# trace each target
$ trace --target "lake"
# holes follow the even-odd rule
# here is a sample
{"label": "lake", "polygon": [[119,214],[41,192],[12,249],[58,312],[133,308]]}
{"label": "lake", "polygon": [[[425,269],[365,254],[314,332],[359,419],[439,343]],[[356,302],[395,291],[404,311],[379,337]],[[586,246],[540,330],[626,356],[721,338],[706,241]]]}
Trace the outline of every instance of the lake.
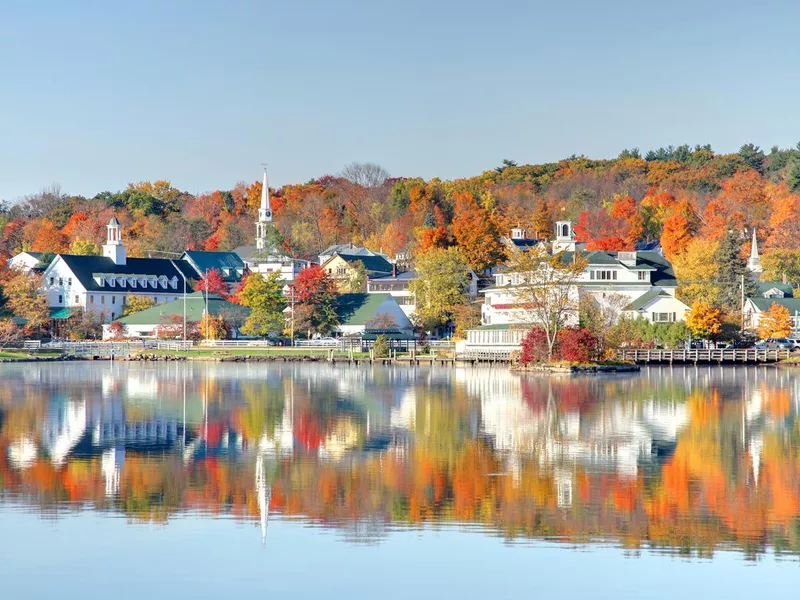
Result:
{"label": "lake", "polygon": [[292,598],[505,598],[525,596],[580,598],[746,597],[795,588],[800,561],[800,375],[771,367],[647,368],[639,374],[560,378],[513,374],[502,368],[349,367],[324,364],[104,363],[0,364],[0,579],[6,599],[264,596]]}

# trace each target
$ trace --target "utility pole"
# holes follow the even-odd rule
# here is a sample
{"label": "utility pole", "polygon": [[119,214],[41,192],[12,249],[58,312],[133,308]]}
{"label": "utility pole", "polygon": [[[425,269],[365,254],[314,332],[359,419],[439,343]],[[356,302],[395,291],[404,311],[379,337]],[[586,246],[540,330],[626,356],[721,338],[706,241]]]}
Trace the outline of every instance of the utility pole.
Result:
{"label": "utility pole", "polygon": [[183,335],[182,335],[184,346],[184,350],[186,349],[185,346],[187,338],[187,308],[186,287],[187,283],[185,274],[180,270],[173,259],[169,259],[173,267],[182,276],[183,280]]}
{"label": "utility pole", "polygon": [[744,334],[745,326],[745,316],[744,312],[745,298],[745,274],[741,274],[741,307],[742,325],[741,329]]}
{"label": "utility pole", "polygon": [[290,295],[291,318],[291,332],[290,343],[291,347],[294,347],[294,331],[295,317],[294,313],[295,297],[295,289],[292,285],[290,288],[291,296]]}
{"label": "utility pole", "polygon": [[206,319],[205,336],[206,340],[210,339],[208,333],[210,314],[209,315],[208,283],[208,268],[205,271],[205,321]]}

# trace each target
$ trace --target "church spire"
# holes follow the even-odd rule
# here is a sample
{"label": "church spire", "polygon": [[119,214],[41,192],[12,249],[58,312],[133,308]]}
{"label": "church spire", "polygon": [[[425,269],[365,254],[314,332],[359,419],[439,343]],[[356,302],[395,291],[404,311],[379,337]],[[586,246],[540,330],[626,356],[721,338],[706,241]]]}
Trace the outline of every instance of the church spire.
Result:
{"label": "church spire", "polygon": [[272,226],[272,215],[270,201],[266,164],[264,164],[264,171],[260,206],[258,214],[256,244],[257,250],[262,250],[266,249],[268,245],[267,238],[268,229]]}
{"label": "church spire", "polygon": [[751,250],[747,265],[748,270],[754,273],[761,273],[763,270],[760,259],[757,243],[757,238],[756,229],[754,226],[752,237]]}

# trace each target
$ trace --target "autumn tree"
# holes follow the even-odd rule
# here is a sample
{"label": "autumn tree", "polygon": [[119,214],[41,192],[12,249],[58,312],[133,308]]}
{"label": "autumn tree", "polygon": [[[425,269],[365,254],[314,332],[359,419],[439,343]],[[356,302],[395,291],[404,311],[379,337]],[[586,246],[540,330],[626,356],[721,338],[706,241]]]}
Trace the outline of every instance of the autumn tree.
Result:
{"label": "autumn tree", "polygon": [[338,291],[335,281],[318,265],[313,265],[302,270],[298,275],[292,285],[293,295],[296,304],[294,312],[295,328],[299,330],[306,330],[309,335],[317,333],[326,334],[331,333],[338,325],[338,317],[336,312]]}
{"label": "autumn tree", "polygon": [[69,247],[69,254],[76,255],[99,255],[100,251],[96,244],[89,240],[78,238],[76,238]]}
{"label": "autumn tree", "polygon": [[463,305],[468,299],[467,291],[470,279],[468,261],[460,249],[455,247],[431,249],[418,258],[416,266],[417,277],[410,283],[410,290],[416,299],[416,309],[415,316],[420,325],[428,331],[449,322],[458,306]]}
{"label": "autumn tree", "polygon": [[466,258],[472,270],[479,274],[493,267],[504,258],[504,249],[492,217],[486,209],[479,208],[462,212],[453,222],[453,233],[457,244]]}
{"label": "autumn tree", "polygon": [[577,322],[579,313],[579,297],[577,284],[588,265],[588,259],[576,253],[570,260],[564,252],[550,254],[542,247],[536,247],[526,252],[515,248],[510,250],[505,270],[517,279],[512,290],[516,304],[522,316],[522,322],[531,327],[540,327],[544,332],[548,348],[548,359],[552,359],[555,344],[560,330],[571,322]]}
{"label": "autumn tree", "polygon": [[717,280],[719,266],[715,258],[719,245],[718,240],[701,237],[696,237],[689,243],[685,249],[674,257],[672,262],[679,284],[677,293],[680,299],[689,305],[698,300],[704,300],[708,302],[716,302],[719,291]]}
{"label": "autumn tree", "polygon": [[725,314],[721,308],[710,303],[699,300],[692,304],[689,312],[686,316],[686,324],[694,337],[705,339],[713,339],[721,333]]}
{"label": "autumn tree", "polygon": [[204,339],[211,340],[219,340],[226,339],[229,334],[229,327],[222,315],[213,315],[209,313],[204,313],[198,324],[199,330]]}
{"label": "autumn tree", "polygon": [[26,321],[26,328],[30,330],[38,330],[47,325],[50,319],[50,312],[46,296],[39,294],[39,278],[34,274],[19,273],[13,275],[3,283],[3,293],[6,298],[6,308],[10,310],[12,314]]}
{"label": "autumn tree", "polygon": [[286,304],[279,272],[274,272],[265,277],[259,273],[251,273],[243,282],[236,294],[235,298],[238,303],[251,309],[251,311],[242,328],[242,333],[252,336],[263,337],[275,332],[279,333],[283,331],[285,324],[284,311]]}
{"label": "autumn tree", "polygon": [[785,249],[796,249],[800,238],[800,196],[789,191],[788,187],[783,183],[776,184],[768,183],[764,189],[771,205],[771,213],[769,221],[770,234],[767,240],[767,244],[770,248]]}
{"label": "autumn tree", "polygon": [[361,293],[366,292],[367,288],[368,276],[366,269],[362,261],[356,261],[348,266],[346,279],[340,282],[339,288],[342,293]]}
{"label": "autumn tree", "polygon": [[130,295],[126,297],[125,304],[122,315],[123,317],[143,311],[148,309],[155,305],[155,302],[149,297],[137,295]]}
{"label": "autumn tree", "polygon": [[19,326],[14,322],[13,318],[5,317],[0,318],[0,350],[8,344],[8,343],[17,341],[21,336],[21,331]]}
{"label": "autumn tree", "polygon": [[770,306],[761,316],[758,326],[758,334],[763,339],[788,337],[793,331],[791,315],[790,311],[784,306],[774,301]]}
{"label": "autumn tree", "polygon": [[767,251],[762,255],[761,260],[763,270],[762,277],[763,281],[783,281],[792,283],[794,287],[800,286],[800,250],[792,249],[781,250],[776,249]]}
{"label": "autumn tree", "polygon": [[697,218],[694,209],[688,200],[684,199],[676,204],[669,217],[665,219],[660,240],[662,248],[666,257],[671,260],[678,254],[686,249],[696,231],[697,225]]}
{"label": "autumn tree", "polygon": [[202,291],[210,294],[219,296],[223,298],[227,298],[229,292],[229,288],[218,269],[209,269],[203,276],[194,286],[194,291]]}

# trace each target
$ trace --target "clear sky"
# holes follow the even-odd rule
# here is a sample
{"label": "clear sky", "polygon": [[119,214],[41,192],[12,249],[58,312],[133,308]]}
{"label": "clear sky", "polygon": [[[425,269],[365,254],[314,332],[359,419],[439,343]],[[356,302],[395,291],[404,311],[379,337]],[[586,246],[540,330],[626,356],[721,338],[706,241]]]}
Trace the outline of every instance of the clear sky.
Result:
{"label": "clear sky", "polygon": [[5,2],[0,6],[0,199],[12,200],[57,181],[66,192],[88,195],[123,188],[130,181],[164,178],[191,192],[231,188],[237,181],[258,179],[261,161],[270,162],[270,184],[276,186],[336,172],[351,161],[377,161],[393,175],[450,178],[475,175],[509,157],[520,163],[553,161],[574,153],[610,158],[626,147],[648,148],[681,143],[711,143],[717,151],[736,151],[743,142],[786,147],[800,141],[800,53],[795,50],[800,3],[790,0],[595,1],[477,0],[139,0],[131,2],[40,0]]}

